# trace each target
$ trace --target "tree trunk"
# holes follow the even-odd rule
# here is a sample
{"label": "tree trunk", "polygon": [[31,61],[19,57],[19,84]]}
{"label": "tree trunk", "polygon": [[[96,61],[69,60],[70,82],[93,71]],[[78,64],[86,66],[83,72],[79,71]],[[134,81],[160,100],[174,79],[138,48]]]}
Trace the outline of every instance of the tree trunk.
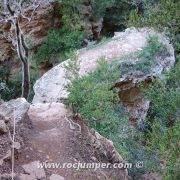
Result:
{"label": "tree trunk", "polygon": [[29,64],[27,60],[26,62],[22,62],[22,97],[25,97],[23,98],[28,99],[29,95],[30,85],[30,79],[29,68]]}

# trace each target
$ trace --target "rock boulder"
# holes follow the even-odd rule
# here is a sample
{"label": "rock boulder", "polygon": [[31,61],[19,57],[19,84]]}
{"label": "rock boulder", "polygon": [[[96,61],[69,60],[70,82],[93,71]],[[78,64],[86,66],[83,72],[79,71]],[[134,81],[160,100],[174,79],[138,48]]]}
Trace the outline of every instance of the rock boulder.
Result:
{"label": "rock boulder", "polygon": [[[156,66],[151,69],[149,73],[145,74],[140,72],[136,72],[130,73],[130,70],[120,76],[119,79],[115,85],[119,90],[120,99],[121,99],[128,112],[130,112],[132,119],[141,118],[139,119],[144,119],[147,111],[149,107],[149,102],[144,100],[138,87],[139,83],[148,82],[154,77],[160,76],[164,70],[168,70],[173,66],[175,62],[174,51],[173,47],[167,37],[162,34],[156,32],[152,29],[144,28],[140,29],[130,28],[132,29],[127,29],[123,32],[115,33],[115,36],[111,39],[102,43],[77,51],[77,61],[79,65],[79,75],[84,76],[96,69],[98,60],[104,57],[108,62],[112,62],[114,60],[119,60],[120,65],[121,64],[126,61],[126,58],[122,58],[128,55],[132,55],[133,53],[140,52],[147,44],[148,38],[153,35],[158,36],[160,42],[166,47],[167,51],[166,55],[161,56],[156,58]],[[66,75],[67,74],[65,66],[71,61],[68,60],[61,63],[46,73],[35,83],[34,88],[35,95],[33,99],[33,103],[37,103],[56,102],[62,99],[67,99],[68,93],[66,87],[69,82]],[[138,63],[132,58],[130,58],[134,64]]]}

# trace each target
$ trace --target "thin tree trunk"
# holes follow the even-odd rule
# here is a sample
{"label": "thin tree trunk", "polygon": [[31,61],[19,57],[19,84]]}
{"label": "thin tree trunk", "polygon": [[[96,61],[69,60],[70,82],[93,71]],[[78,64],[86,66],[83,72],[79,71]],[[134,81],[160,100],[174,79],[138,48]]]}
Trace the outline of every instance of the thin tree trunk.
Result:
{"label": "thin tree trunk", "polygon": [[29,65],[28,61],[26,62],[22,62],[22,97],[25,97],[23,98],[28,99],[29,95],[30,83],[30,78],[29,69]]}

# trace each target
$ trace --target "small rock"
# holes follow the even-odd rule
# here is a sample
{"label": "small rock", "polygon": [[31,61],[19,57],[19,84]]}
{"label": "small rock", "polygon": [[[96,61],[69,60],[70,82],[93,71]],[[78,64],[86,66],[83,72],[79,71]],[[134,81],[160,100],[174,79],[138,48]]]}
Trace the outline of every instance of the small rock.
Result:
{"label": "small rock", "polygon": [[92,155],[91,159],[96,162],[97,160],[97,158],[93,156]]}
{"label": "small rock", "polygon": [[[12,180],[12,174],[0,174],[0,180]],[[14,173],[13,175],[13,179],[15,180],[19,180],[18,176]]]}
{"label": "small rock", "polygon": [[0,164],[4,162],[4,160],[10,160],[11,158],[11,150],[8,150],[5,156],[0,160]]}
{"label": "small rock", "polygon": [[35,180],[36,178],[36,177],[26,174],[20,174],[19,179],[22,180]]}
{"label": "small rock", "polygon": [[162,180],[163,179],[162,176],[156,173],[150,173],[152,172],[144,174],[138,178],[140,179],[138,180]]}
{"label": "small rock", "polygon": [[64,177],[61,176],[57,174],[53,174],[50,176],[50,180],[65,180]]}
{"label": "small rock", "polygon": [[36,161],[32,162],[28,164],[26,164],[22,166],[26,173],[32,176],[32,177],[36,177],[38,179],[42,179],[46,177],[44,169],[38,168],[40,162],[39,161]]}
{"label": "small rock", "polygon": [[0,120],[0,134],[3,134],[8,132],[8,127],[7,126],[3,120]]}
{"label": "small rock", "polygon": [[12,144],[12,148],[17,149],[15,150],[19,150],[21,147],[21,146],[19,142],[15,142]]}
{"label": "small rock", "polygon": [[4,162],[2,158],[0,161],[0,166],[2,166]]}
{"label": "small rock", "polygon": [[4,117],[5,121],[8,122],[6,121],[10,122],[11,125],[13,125],[13,121],[15,118],[15,123],[16,123],[22,120],[25,116],[29,108],[30,104],[23,98],[17,98],[19,99],[14,99],[7,102],[5,102],[1,104],[0,105],[0,116]]}

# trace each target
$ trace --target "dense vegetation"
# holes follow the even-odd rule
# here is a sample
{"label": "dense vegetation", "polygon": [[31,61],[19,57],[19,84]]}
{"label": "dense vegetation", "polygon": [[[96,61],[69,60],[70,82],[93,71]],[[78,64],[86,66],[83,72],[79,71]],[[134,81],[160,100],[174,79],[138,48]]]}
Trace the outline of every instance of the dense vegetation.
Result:
{"label": "dense vegetation", "polygon": [[138,14],[136,10],[131,12],[131,15],[129,20],[129,24],[133,26],[140,27],[146,26],[153,27],[160,31],[166,31],[166,33],[171,39],[175,49],[176,60],[176,64],[174,69],[170,72],[165,74],[164,80],[160,79],[155,79],[151,87],[147,90],[145,92],[146,97],[151,101],[151,106],[149,114],[147,121],[151,124],[152,132],[145,138],[149,145],[149,150],[157,153],[158,157],[162,160],[162,163],[165,169],[162,173],[165,179],[171,180],[172,179],[178,179],[180,175],[178,166],[180,161],[179,156],[179,133],[180,127],[179,116],[180,98],[179,89],[180,83],[179,79],[180,75],[180,65],[179,61],[180,57],[179,24],[180,20],[178,10],[179,12],[180,5],[179,1],[174,0],[161,0],[152,2],[147,0],[144,4],[144,13],[141,15]]}
{"label": "dense vegetation", "polygon": [[[91,42],[93,41],[97,42],[112,35],[115,31],[119,31],[131,26],[140,27],[152,27],[161,32],[164,31],[169,37],[174,45],[176,60],[175,67],[169,72],[164,72],[164,78],[158,79],[154,79],[151,85],[147,89],[142,88],[145,97],[151,101],[150,107],[147,118],[143,123],[148,126],[148,131],[141,132],[137,127],[130,127],[128,120],[128,116],[125,112],[118,97],[117,89],[113,88],[113,85],[120,76],[127,71],[141,71],[146,74],[155,64],[155,56],[167,53],[165,47],[158,41],[157,37],[150,37],[147,46],[139,53],[134,55],[140,59],[138,63],[134,65],[127,61],[121,65],[116,61],[109,65],[104,59],[100,59],[98,69],[94,72],[84,77],[79,77],[77,73],[78,67],[76,63],[76,57],[72,58],[72,64],[68,67],[73,76],[69,77],[72,83],[69,87],[70,94],[67,105],[71,107],[75,113],[79,113],[88,123],[91,127],[95,129],[104,136],[112,140],[118,150],[125,160],[132,162],[143,161],[145,167],[140,169],[133,168],[128,171],[134,177],[141,173],[152,172],[160,173],[166,180],[176,180],[180,176],[178,166],[180,162],[179,146],[179,137],[180,126],[179,117],[180,95],[179,91],[180,83],[180,41],[179,29],[180,19],[178,12],[180,8],[180,2],[177,0],[143,0],[139,1],[119,0],[64,0],[62,8],[58,11],[62,16],[62,27],[59,29],[51,29],[49,32],[45,41],[38,49],[31,59],[31,88],[38,76],[39,65],[48,62],[52,63],[57,62],[61,62],[70,57],[71,53],[77,49],[84,47],[85,41]],[[21,79],[20,72],[12,77],[8,66],[0,66],[0,99],[9,100],[20,96],[21,90]],[[100,20],[103,19],[103,27],[101,31],[100,38],[95,39],[88,34],[86,30],[87,21],[91,22]],[[82,5],[90,5],[92,9],[91,15],[87,18],[81,11]],[[32,89],[31,91],[30,101],[33,95]]]}
{"label": "dense vegetation", "polygon": [[[88,122],[90,126],[98,131],[104,136],[112,140],[120,153],[124,158],[130,162],[135,162],[140,161],[144,163],[144,168],[138,169],[134,168],[129,170],[132,176],[136,176],[141,173],[145,173],[150,171],[161,172],[168,179],[172,179],[179,175],[177,173],[178,155],[178,140],[179,136],[178,132],[179,128],[178,114],[177,110],[178,108],[180,95],[178,91],[179,85],[178,77],[180,77],[178,64],[173,70],[164,76],[167,76],[166,82],[159,79],[155,79],[151,86],[147,89],[142,89],[145,95],[151,102],[150,112],[147,118],[144,122],[140,122],[136,128],[131,126],[128,121],[128,117],[124,110],[118,97],[118,90],[112,87],[118,79],[127,69],[131,71],[140,71],[146,74],[153,67],[155,62],[154,60],[156,56],[167,53],[164,45],[159,42],[157,36],[151,36],[148,41],[148,46],[134,56],[140,61],[130,68],[130,66],[127,59],[133,57],[124,57],[127,61],[123,64],[116,60],[109,65],[105,60],[101,59],[99,62],[99,66],[97,70],[84,77],[79,77],[77,73],[74,72],[79,69],[75,66],[69,66],[69,71],[73,72],[74,77],[70,76],[71,84],[68,89],[70,93],[68,100],[68,105],[73,109],[74,113],[79,113]],[[160,167],[162,161],[166,161],[166,169],[162,171]],[[143,126],[148,128],[142,131],[138,130]],[[125,68],[128,63],[128,69]]]}

